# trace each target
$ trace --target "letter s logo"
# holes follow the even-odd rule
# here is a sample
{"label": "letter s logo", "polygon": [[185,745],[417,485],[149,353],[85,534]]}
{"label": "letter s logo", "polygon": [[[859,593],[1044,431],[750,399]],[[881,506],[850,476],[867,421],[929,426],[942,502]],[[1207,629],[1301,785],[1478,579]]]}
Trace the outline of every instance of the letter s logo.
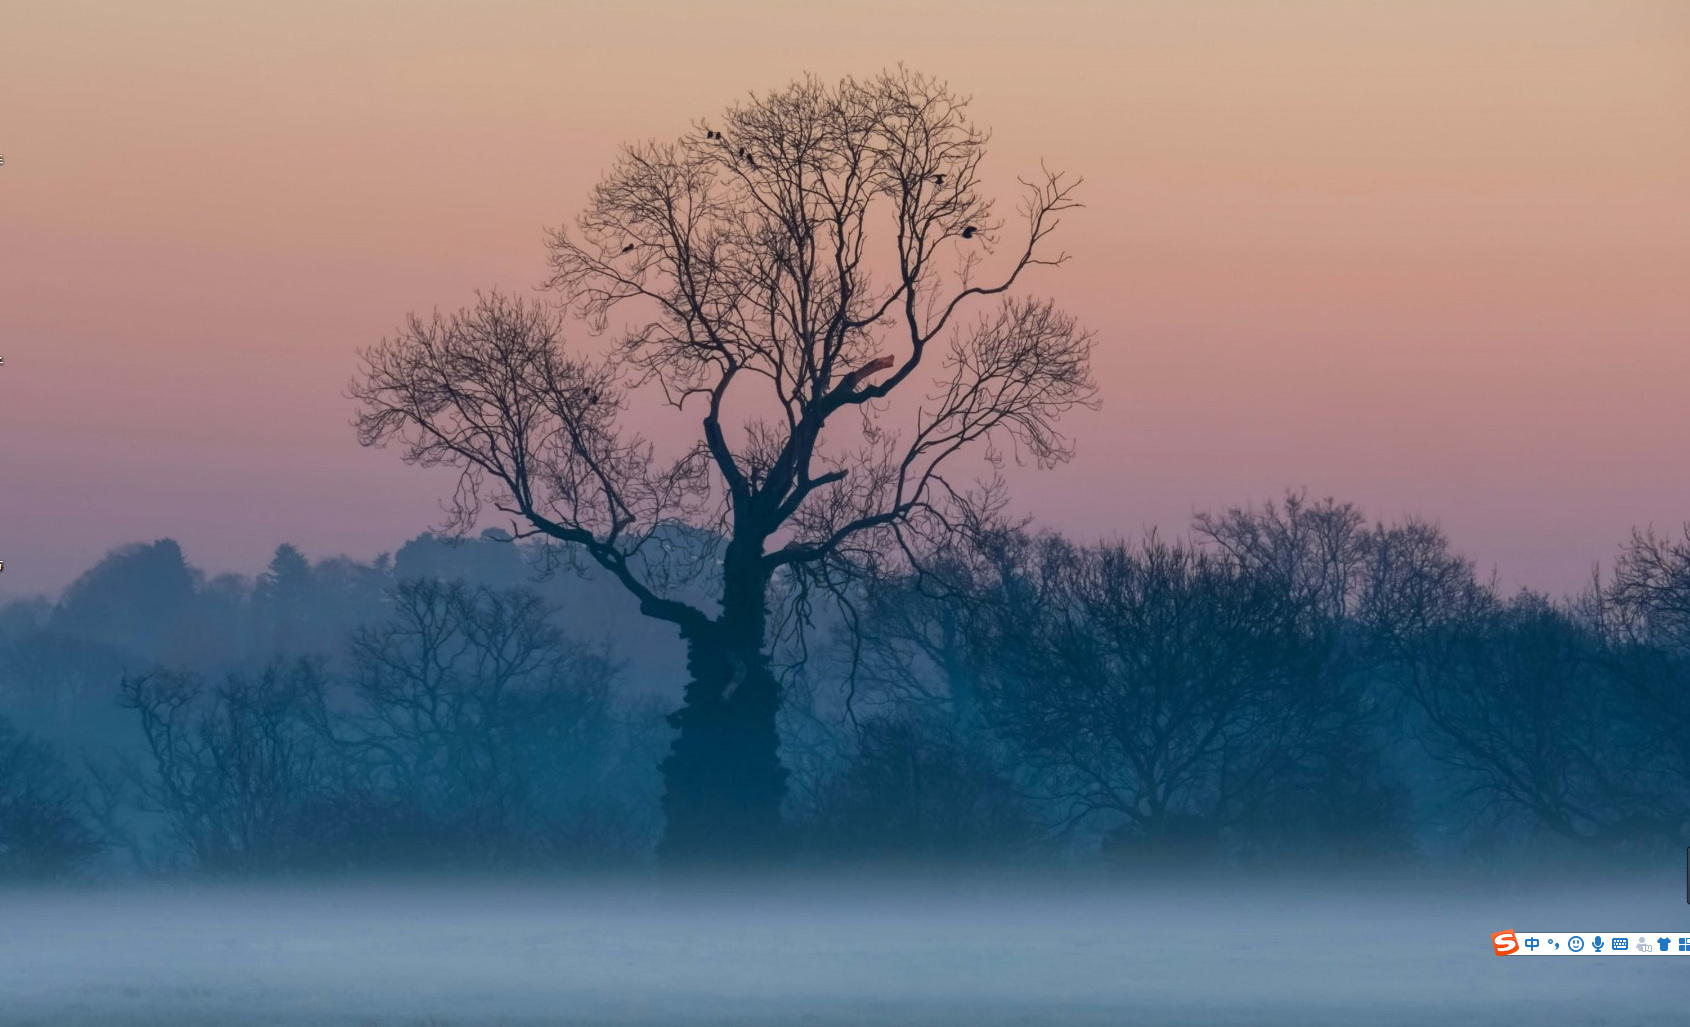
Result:
{"label": "letter s logo", "polygon": [[1494,950],[1497,956],[1503,956],[1516,953],[1519,949],[1519,944],[1515,932],[1510,930],[1493,933],[1491,937]]}

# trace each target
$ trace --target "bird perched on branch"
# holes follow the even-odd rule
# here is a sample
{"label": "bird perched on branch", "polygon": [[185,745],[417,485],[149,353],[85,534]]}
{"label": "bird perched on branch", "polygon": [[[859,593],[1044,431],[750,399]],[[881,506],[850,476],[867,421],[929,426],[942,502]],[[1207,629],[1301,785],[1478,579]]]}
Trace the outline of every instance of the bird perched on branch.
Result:
{"label": "bird perched on branch", "polygon": [[625,245],[621,252],[625,254],[635,249],[635,244],[631,243]]}
{"label": "bird perched on branch", "polygon": [[964,227],[961,233],[961,237],[964,239],[972,239],[976,233],[976,227],[971,225]]}
{"label": "bird perched on branch", "polygon": [[940,186],[944,186],[945,175],[941,173],[942,174],[936,174],[932,176],[935,183]]}

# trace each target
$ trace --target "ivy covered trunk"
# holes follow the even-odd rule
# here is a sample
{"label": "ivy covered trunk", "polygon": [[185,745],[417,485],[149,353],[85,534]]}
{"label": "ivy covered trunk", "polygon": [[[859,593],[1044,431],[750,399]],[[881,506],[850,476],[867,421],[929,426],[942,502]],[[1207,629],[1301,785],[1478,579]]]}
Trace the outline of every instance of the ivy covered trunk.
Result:
{"label": "ivy covered trunk", "polygon": [[788,775],[779,758],[777,722],[781,694],[765,648],[766,582],[760,574],[738,572],[732,555],[727,562],[722,615],[704,625],[684,630],[690,678],[681,708],[667,718],[678,733],[663,764],[665,832],[658,855],[670,863],[737,861],[772,854],[781,842],[780,811]]}

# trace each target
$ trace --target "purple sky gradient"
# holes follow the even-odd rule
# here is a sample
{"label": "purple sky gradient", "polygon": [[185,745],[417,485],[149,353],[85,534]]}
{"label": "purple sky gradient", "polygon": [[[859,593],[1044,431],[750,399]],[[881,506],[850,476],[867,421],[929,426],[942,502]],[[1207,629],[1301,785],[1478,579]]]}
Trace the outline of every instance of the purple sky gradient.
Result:
{"label": "purple sky gradient", "polygon": [[355,355],[415,309],[458,307],[478,288],[528,289],[543,276],[542,229],[568,221],[620,141],[673,135],[741,95],[802,74],[870,73],[900,59],[974,94],[976,117],[996,132],[988,172],[1005,193],[1042,158],[1085,175],[1087,208],[1064,227],[1073,264],[1036,280],[1097,330],[1104,410],[1074,419],[1081,457],[1056,473],[1015,475],[1020,505],[1049,524],[1087,537],[1185,528],[1193,511],[1274,496],[1289,485],[1357,501],[1376,516],[1429,515],[1506,583],[1570,590],[1636,526],[1690,521],[1690,7],[1670,0],[1479,0],[1407,4],[1191,2],[803,6],[746,2],[602,5],[326,3],[251,5],[18,0],[0,20],[0,598],[58,589],[115,544],[172,535],[206,569],[255,572],[284,539],[315,555],[374,556],[434,522],[448,480],[355,445],[343,396]]}

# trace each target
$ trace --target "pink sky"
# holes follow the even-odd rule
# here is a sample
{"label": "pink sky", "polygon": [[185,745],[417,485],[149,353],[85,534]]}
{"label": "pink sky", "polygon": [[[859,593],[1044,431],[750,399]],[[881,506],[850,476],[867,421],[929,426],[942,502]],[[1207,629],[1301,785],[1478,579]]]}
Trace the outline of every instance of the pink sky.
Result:
{"label": "pink sky", "polygon": [[900,60],[974,94],[974,115],[996,133],[988,172],[1008,189],[1041,159],[1086,175],[1088,208],[1067,225],[1072,265],[1036,281],[1097,329],[1104,410],[1075,420],[1081,458],[1058,472],[1016,478],[1024,508],[1083,537],[1185,527],[1193,510],[1270,497],[1290,485],[1354,500],[1379,516],[1430,515],[1507,583],[1571,589],[1637,525],[1690,521],[1690,6],[1675,0],[1532,0],[855,3],[220,3],[10,0],[0,26],[0,597],[57,589],[114,544],[170,535],[207,569],[256,571],[283,539],[315,555],[374,556],[434,522],[448,480],[355,445],[343,392],[356,350],[391,330],[408,310],[460,306],[478,287],[528,288],[543,275],[542,229],[568,221],[621,140],[672,136],[736,98],[803,74],[869,73]]}

